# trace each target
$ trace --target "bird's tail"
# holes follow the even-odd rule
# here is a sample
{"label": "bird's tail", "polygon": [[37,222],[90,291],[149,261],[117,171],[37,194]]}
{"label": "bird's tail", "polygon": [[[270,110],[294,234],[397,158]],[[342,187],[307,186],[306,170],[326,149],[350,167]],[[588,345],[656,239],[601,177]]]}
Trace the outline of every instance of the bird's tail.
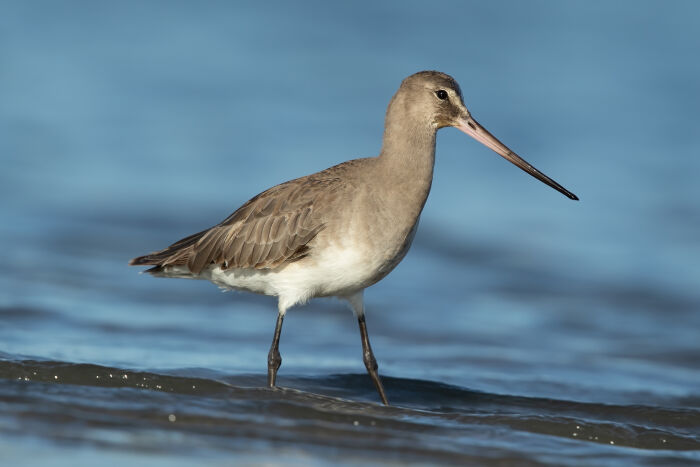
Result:
{"label": "bird's tail", "polygon": [[189,258],[191,248],[208,230],[203,231],[184,238],[162,250],[134,258],[129,261],[129,266],[154,266],[144,271],[148,273],[155,274],[161,271],[167,266],[186,265]]}

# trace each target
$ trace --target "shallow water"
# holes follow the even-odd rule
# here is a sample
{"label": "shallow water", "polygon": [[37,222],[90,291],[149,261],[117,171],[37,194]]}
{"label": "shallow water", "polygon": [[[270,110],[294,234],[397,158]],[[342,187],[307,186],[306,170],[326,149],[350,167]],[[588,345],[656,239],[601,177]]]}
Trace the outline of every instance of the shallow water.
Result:
{"label": "shallow water", "polygon": [[[75,465],[125,461],[139,465],[250,464],[330,465],[366,462],[516,465],[691,465],[700,463],[700,217],[699,138],[693,124],[700,99],[698,6],[693,2],[655,3],[528,2],[445,3],[427,10],[422,3],[244,7],[221,2],[202,6],[149,3],[16,3],[6,4],[0,17],[1,160],[0,183],[4,272],[0,277],[0,461],[4,463]],[[577,204],[523,174],[454,130],[440,131],[434,184],[412,251],[396,270],[366,293],[369,332],[392,407],[382,407],[363,366],[356,321],[341,302],[321,299],[290,311],[283,330],[278,391],[264,388],[266,357],[276,318],[274,299],[219,291],[205,282],[154,279],[126,266],[128,260],[216,223],[251,196],[270,185],[378,150],[384,109],[403,76],[428,67],[454,74],[475,117],[526,159],[582,198]]]}
{"label": "shallow water", "polygon": [[700,420],[698,401],[665,401],[667,408],[656,404],[623,405],[485,393],[425,380],[385,378],[386,388],[393,397],[395,407],[385,407],[369,401],[375,398],[364,374],[349,374],[318,377],[289,377],[284,382],[295,389],[263,390],[264,378],[259,375],[227,375],[208,370],[176,370],[161,374],[84,364],[26,360],[4,363],[0,376],[19,379],[3,385],[1,393],[7,409],[0,423],[7,437],[23,436],[30,431],[60,445],[129,453],[184,455],[190,463],[193,455],[225,459],[240,455],[261,461],[306,461],[310,453],[345,463],[380,460],[391,462],[520,463],[536,465],[549,462],[572,465],[594,463],[598,465],[635,460],[634,463],[656,465],[695,459],[700,442],[693,432]]}

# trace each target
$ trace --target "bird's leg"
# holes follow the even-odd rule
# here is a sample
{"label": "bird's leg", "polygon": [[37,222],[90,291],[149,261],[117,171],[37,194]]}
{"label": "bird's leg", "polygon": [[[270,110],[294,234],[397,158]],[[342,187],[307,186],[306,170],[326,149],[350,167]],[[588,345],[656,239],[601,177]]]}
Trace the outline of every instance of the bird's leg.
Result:
{"label": "bird's leg", "polygon": [[384,405],[389,405],[383,386],[377,372],[378,368],[378,365],[375,358],[369,341],[364,313],[358,313],[358,321],[360,329],[363,349],[363,360],[367,370],[375,386]]}
{"label": "bird's leg", "polygon": [[279,343],[284,316],[284,313],[280,311],[278,314],[276,326],[272,343],[268,355],[268,386],[272,388],[275,384],[277,372],[282,363],[282,359],[279,350]]}

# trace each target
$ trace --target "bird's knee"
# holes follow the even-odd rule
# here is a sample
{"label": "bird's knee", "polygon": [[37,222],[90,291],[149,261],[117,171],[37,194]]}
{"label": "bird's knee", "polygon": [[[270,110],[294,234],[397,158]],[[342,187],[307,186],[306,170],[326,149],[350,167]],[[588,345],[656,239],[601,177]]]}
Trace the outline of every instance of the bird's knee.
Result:
{"label": "bird's knee", "polygon": [[278,350],[276,349],[270,351],[268,355],[268,368],[272,368],[276,370],[281,366],[282,360],[281,356]]}
{"label": "bird's knee", "polygon": [[366,369],[371,372],[379,370],[378,369],[378,364],[372,352],[370,351],[367,351],[363,352],[363,359]]}

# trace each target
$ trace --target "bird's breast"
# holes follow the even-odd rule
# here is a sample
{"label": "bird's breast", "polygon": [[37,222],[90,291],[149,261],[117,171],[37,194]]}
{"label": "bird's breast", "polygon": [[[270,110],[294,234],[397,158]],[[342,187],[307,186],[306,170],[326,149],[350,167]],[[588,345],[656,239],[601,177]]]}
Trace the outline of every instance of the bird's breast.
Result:
{"label": "bird's breast", "polygon": [[365,288],[381,280],[399,264],[409,250],[417,229],[418,218],[410,224],[402,225],[393,219],[386,218],[382,221],[358,216],[352,222],[348,222],[334,232],[322,231],[312,248],[309,263],[315,263],[321,273],[323,285],[318,295],[340,295]]}

